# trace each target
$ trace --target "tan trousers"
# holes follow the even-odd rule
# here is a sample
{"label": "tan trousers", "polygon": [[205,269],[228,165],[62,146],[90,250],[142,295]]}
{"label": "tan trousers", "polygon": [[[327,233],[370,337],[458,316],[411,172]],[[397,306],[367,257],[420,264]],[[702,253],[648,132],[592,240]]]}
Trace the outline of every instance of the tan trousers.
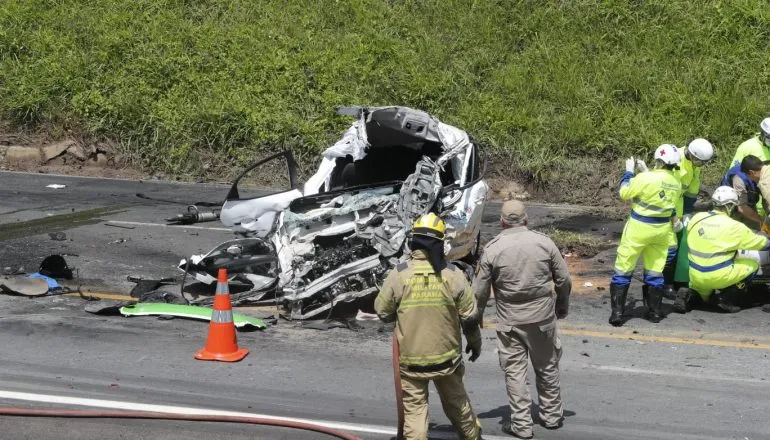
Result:
{"label": "tan trousers", "polygon": [[404,429],[404,438],[410,440],[426,440],[428,436],[428,424],[429,382],[433,381],[440,398],[445,414],[450,420],[462,439],[475,440],[479,438],[480,432],[480,424],[472,408],[463,383],[464,366],[461,361],[457,366],[436,372],[424,373],[417,373],[401,369],[401,380],[405,418]]}
{"label": "tan trousers", "polygon": [[539,323],[514,326],[508,332],[497,331],[500,367],[504,370],[511,414],[511,425],[514,432],[524,436],[531,436],[533,423],[531,415],[531,407],[532,401],[526,381],[529,360],[531,360],[535,373],[539,404],[539,416],[543,423],[549,426],[559,425],[563,417],[563,407],[560,391],[560,383],[559,362],[562,351],[555,318]]}

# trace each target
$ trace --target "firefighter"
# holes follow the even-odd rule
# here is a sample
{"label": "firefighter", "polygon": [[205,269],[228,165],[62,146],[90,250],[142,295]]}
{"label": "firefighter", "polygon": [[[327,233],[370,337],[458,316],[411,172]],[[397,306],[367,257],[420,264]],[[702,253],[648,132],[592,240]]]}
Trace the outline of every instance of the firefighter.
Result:
{"label": "firefighter", "polygon": [[764,235],[756,233],[740,222],[729,217],[740,201],[733,187],[719,186],[712,195],[713,210],[696,214],[690,220],[687,226],[687,238],[689,249],[689,269],[690,287],[700,295],[704,302],[712,304],[727,312],[734,313],[741,309],[734,304],[739,294],[746,293],[748,285],[758,270],[760,264],[754,259],[736,258],[737,250],[770,250],[770,240]]}
{"label": "firefighter", "polygon": [[614,326],[620,326],[624,324],[623,313],[632,275],[639,257],[643,259],[644,276],[643,299],[647,309],[646,317],[649,321],[657,323],[662,319],[661,309],[664,281],[662,272],[666,263],[673,234],[683,228],[682,223],[675,215],[676,204],[682,196],[682,184],[674,173],[680,161],[680,152],[673,144],[663,144],[657,148],[654,154],[654,170],[633,176],[636,162],[633,157],[626,161],[626,171],[621,178],[619,192],[621,199],[632,201],[632,211],[623,231],[618,250],[610,286],[612,312],[608,322]]}
{"label": "firefighter", "polygon": [[445,413],[463,439],[480,439],[481,426],[472,408],[463,383],[464,367],[461,351],[461,328],[467,339],[466,353],[471,353],[469,360],[474,362],[481,353],[481,334],[476,315],[477,308],[468,280],[463,272],[446,261],[444,253],[445,223],[437,216],[431,213],[417,219],[413,226],[410,247],[412,251],[410,259],[400,264],[388,274],[375,301],[376,312],[383,322],[396,322],[396,334],[400,352],[399,361],[404,413],[404,436],[408,439],[428,439],[428,385],[432,380],[439,395]]}

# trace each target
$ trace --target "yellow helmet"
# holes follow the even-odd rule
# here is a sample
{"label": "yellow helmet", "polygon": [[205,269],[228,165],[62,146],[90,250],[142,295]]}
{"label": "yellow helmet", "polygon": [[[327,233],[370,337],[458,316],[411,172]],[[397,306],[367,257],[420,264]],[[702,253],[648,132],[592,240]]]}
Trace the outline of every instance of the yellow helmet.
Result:
{"label": "yellow helmet", "polygon": [[444,241],[446,228],[444,222],[435,213],[430,213],[419,216],[413,225],[412,235],[420,235]]}

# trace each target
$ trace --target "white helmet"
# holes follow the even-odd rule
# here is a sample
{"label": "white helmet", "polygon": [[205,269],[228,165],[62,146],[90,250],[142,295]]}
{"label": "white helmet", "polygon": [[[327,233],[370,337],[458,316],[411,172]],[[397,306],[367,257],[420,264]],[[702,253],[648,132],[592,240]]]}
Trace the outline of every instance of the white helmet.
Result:
{"label": "white helmet", "polygon": [[723,206],[730,205],[737,206],[739,202],[738,194],[735,189],[729,186],[719,186],[714,192],[712,196],[712,200],[715,206]]}
{"label": "white helmet", "polygon": [[671,144],[662,144],[655,150],[654,157],[655,160],[659,160],[668,165],[675,165],[679,163],[681,159],[680,153],[678,149],[675,145]]}
{"label": "white helmet", "polygon": [[770,146],[770,117],[769,117],[762,120],[760,126],[761,133],[760,134],[760,138],[766,146]]}
{"label": "white helmet", "polygon": [[701,138],[697,138],[690,142],[687,147],[687,151],[696,159],[702,162],[707,162],[711,160],[714,156],[714,152],[712,144],[708,140]]}

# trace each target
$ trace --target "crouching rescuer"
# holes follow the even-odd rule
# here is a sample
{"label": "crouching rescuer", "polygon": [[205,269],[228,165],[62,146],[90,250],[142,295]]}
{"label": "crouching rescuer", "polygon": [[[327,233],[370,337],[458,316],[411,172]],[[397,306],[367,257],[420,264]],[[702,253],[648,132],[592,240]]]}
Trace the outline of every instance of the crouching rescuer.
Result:
{"label": "crouching rescuer", "polygon": [[675,207],[681,197],[682,186],[674,172],[681,159],[679,150],[672,144],[663,144],[657,148],[654,154],[654,170],[634,176],[635,161],[632,157],[626,161],[626,170],[621,179],[619,193],[622,200],[632,200],[632,209],[630,217],[625,225],[617,252],[613,275],[610,286],[612,312],[608,322],[614,326],[621,326],[624,322],[623,315],[627,296],[633,272],[640,256],[643,260],[644,277],[643,300],[647,310],[647,319],[652,322],[659,322],[662,318],[661,310],[664,284],[663,272],[668,256],[671,243],[676,243],[674,233],[682,229],[682,223],[675,215]]}
{"label": "crouching rescuer", "polygon": [[710,211],[699,213],[692,217],[687,226],[690,288],[699,294],[703,301],[714,305],[727,312],[736,312],[741,309],[734,304],[739,294],[746,293],[749,283],[758,270],[759,264],[755,259],[736,258],[737,250],[770,250],[770,240],[764,235],[755,232],[740,222],[729,217],[739,203],[739,196],[733,187],[721,186],[714,191],[712,198],[714,209]]}
{"label": "crouching rescuer", "polygon": [[432,380],[438,392],[445,413],[463,439],[479,439],[481,434],[480,424],[473,410],[463,383],[464,366],[461,354],[461,328],[467,337],[467,352],[471,352],[470,361],[475,361],[481,353],[481,333],[476,317],[476,304],[469,284],[463,272],[445,261],[444,249],[445,223],[433,213],[422,216],[414,223],[410,245],[412,252],[410,260],[400,264],[388,274],[375,301],[377,315],[385,322],[396,322],[396,334],[400,353],[399,362],[404,412],[404,438],[409,439],[428,439],[428,385]]}

